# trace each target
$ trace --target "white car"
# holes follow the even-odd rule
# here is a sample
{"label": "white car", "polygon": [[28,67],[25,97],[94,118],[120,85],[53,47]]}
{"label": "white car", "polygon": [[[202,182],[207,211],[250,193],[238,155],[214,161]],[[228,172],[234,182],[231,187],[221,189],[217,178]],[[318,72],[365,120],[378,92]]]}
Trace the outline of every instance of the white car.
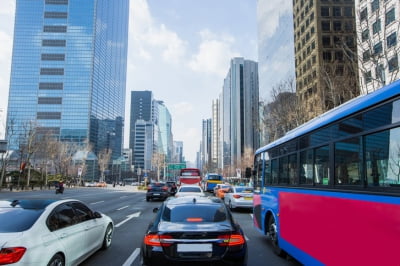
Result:
{"label": "white car", "polygon": [[224,197],[224,201],[227,206],[232,210],[239,207],[242,208],[253,208],[253,197],[254,189],[251,187],[237,186],[233,186],[225,193]]}
{"label": "white car", "polygon": [[71,199],[65,200],[35,200],[17,199],[15,200],[0,200],[0,265],[5,265],[12,264],[13,266],[30,265],[62,265],[78,265],[95,252],[100,249],[107,249],[111,244],[114,227],[114,223],[110,217],[93,211],[80,201]]}
{"label": "white car", "polygon": [[205,194],[203,190],[200,186],[196,185],[183,185],[181,186],[180,186],[176,194],[175,193],[175,197],[190,196],[205,196]]}

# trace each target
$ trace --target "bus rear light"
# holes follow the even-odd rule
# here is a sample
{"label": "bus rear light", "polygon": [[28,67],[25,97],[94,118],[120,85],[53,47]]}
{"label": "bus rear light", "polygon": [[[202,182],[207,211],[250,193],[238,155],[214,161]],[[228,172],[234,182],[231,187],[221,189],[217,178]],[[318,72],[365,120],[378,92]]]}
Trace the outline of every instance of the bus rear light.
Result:
{"label": "bus rear light", "polygon": [[8,248],[2,248],[0,251],[0,265],[12,264],[17,262],[21,259],[24,254],[26,250],[26,248],[24,247],[10,247]]}

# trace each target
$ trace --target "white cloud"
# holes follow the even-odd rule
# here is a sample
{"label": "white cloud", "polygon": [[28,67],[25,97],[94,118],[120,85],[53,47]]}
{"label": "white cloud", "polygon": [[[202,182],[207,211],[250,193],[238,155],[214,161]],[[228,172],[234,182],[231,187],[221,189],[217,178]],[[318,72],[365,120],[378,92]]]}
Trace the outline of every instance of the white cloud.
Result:
{"label": "white cloud", "polygon": [[170,30],[163,24],[157,24],[152,17],[146,0],[132,0],[130,11],[131,12],[130,21],[130,36],[131,38],[129,44],[132,57],[147,60],[151,60],[154,58],[161,58],[167,62],[174,64],[181,63],[186,53],[187,47],[186,49],[187,44],[174,32]]}
{"label": "white cloud", "polygon": [[194,109],[192,104],[188,102],[180,102],[178,103],[173,105],[171,112],[175,113],[174,114],[174,116],[186,116],[194,110],[192,109]]}
{"label": "white cloud", "polygon": [[207,73],[215,74],[223,78],[227,73],[229,66],[230,59],[236,56],[239,56],[239,53],[235,52],[232,47],[235,40],[233,37],[225,34],[219,35],[215,34],[208,30],[204,30],[199,33],[202,40],[199,46],[197,54],[193,55],[188,65],[193,71]]}

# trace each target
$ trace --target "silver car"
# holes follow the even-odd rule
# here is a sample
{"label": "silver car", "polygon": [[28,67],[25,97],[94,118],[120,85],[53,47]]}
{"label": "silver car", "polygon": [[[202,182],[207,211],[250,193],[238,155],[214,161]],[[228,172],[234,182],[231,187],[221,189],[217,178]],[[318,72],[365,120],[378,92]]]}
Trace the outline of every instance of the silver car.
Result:
{"label": "silver car", "polygon": [[233,186],[225,193],[224,200],[225,204],[232,210],[236,208],[253,208],[253,194],[254,190],[252,187],[238,186]]}

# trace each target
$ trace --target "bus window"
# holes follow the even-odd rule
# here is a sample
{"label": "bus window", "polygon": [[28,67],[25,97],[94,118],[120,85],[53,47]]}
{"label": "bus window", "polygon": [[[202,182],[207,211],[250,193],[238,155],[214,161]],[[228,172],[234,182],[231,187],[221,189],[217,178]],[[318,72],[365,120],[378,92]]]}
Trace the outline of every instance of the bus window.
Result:
{"label": "bus window", "polygon": [[315,184],[326,185],[328,185],[330,180],[329,173],[329,147],[330,146],[326,145],[315,149],[315,162],[314,166],[315,170]]}
{"label": "bus window", "polygon": [[297,184],[297,173],[298,175],[297,166],[297,154],[293,154],[289,155],[288,169],[289,183],[290,184]]}
{"label": "bus window", "polygon": [[335,143],[335,185],[361,185],[361,169],[360,165],[361,159],[361,144],[360,142],[361,138],[357,137]]}
{"label": "bus window", "polygon": [[255,191],[259,192],[261,190],[261,186],[262,168],[262,160],[261,158],[262,154],[258,154],[255,158],[254,168],[256,172],[253,178],[254,178],[253,186],[255,190]]}
{"label": "bus window", "polygon": [[288,172],[288,156],[284,156],[280,158],[279,159],[279,183],[282,184],[287,184],[289,183]]}
{"label": "bus window", "polygon": [[271,164],[269,159],[266,159],[264,162],[264,186],[265,186],[272,183],[271,176]]}
{"label": "bus window", "polygon": [[300,171],[300,184],[313,184],[313,150],[309,149],[300,153],[300,166],[301,164]]}
{"label": "bus window", "polygon": [[273,159],[272,161],[271,159],[271,174],[272,184],[277,184],[278,182],[278,161],[277,159]]}
{"label": "bus window", "polygon": [[400,128],[393,129],[366,136],[365,139],[366,160],[367,182],[367,186],[392,186],[400,184],[400,162]]}

